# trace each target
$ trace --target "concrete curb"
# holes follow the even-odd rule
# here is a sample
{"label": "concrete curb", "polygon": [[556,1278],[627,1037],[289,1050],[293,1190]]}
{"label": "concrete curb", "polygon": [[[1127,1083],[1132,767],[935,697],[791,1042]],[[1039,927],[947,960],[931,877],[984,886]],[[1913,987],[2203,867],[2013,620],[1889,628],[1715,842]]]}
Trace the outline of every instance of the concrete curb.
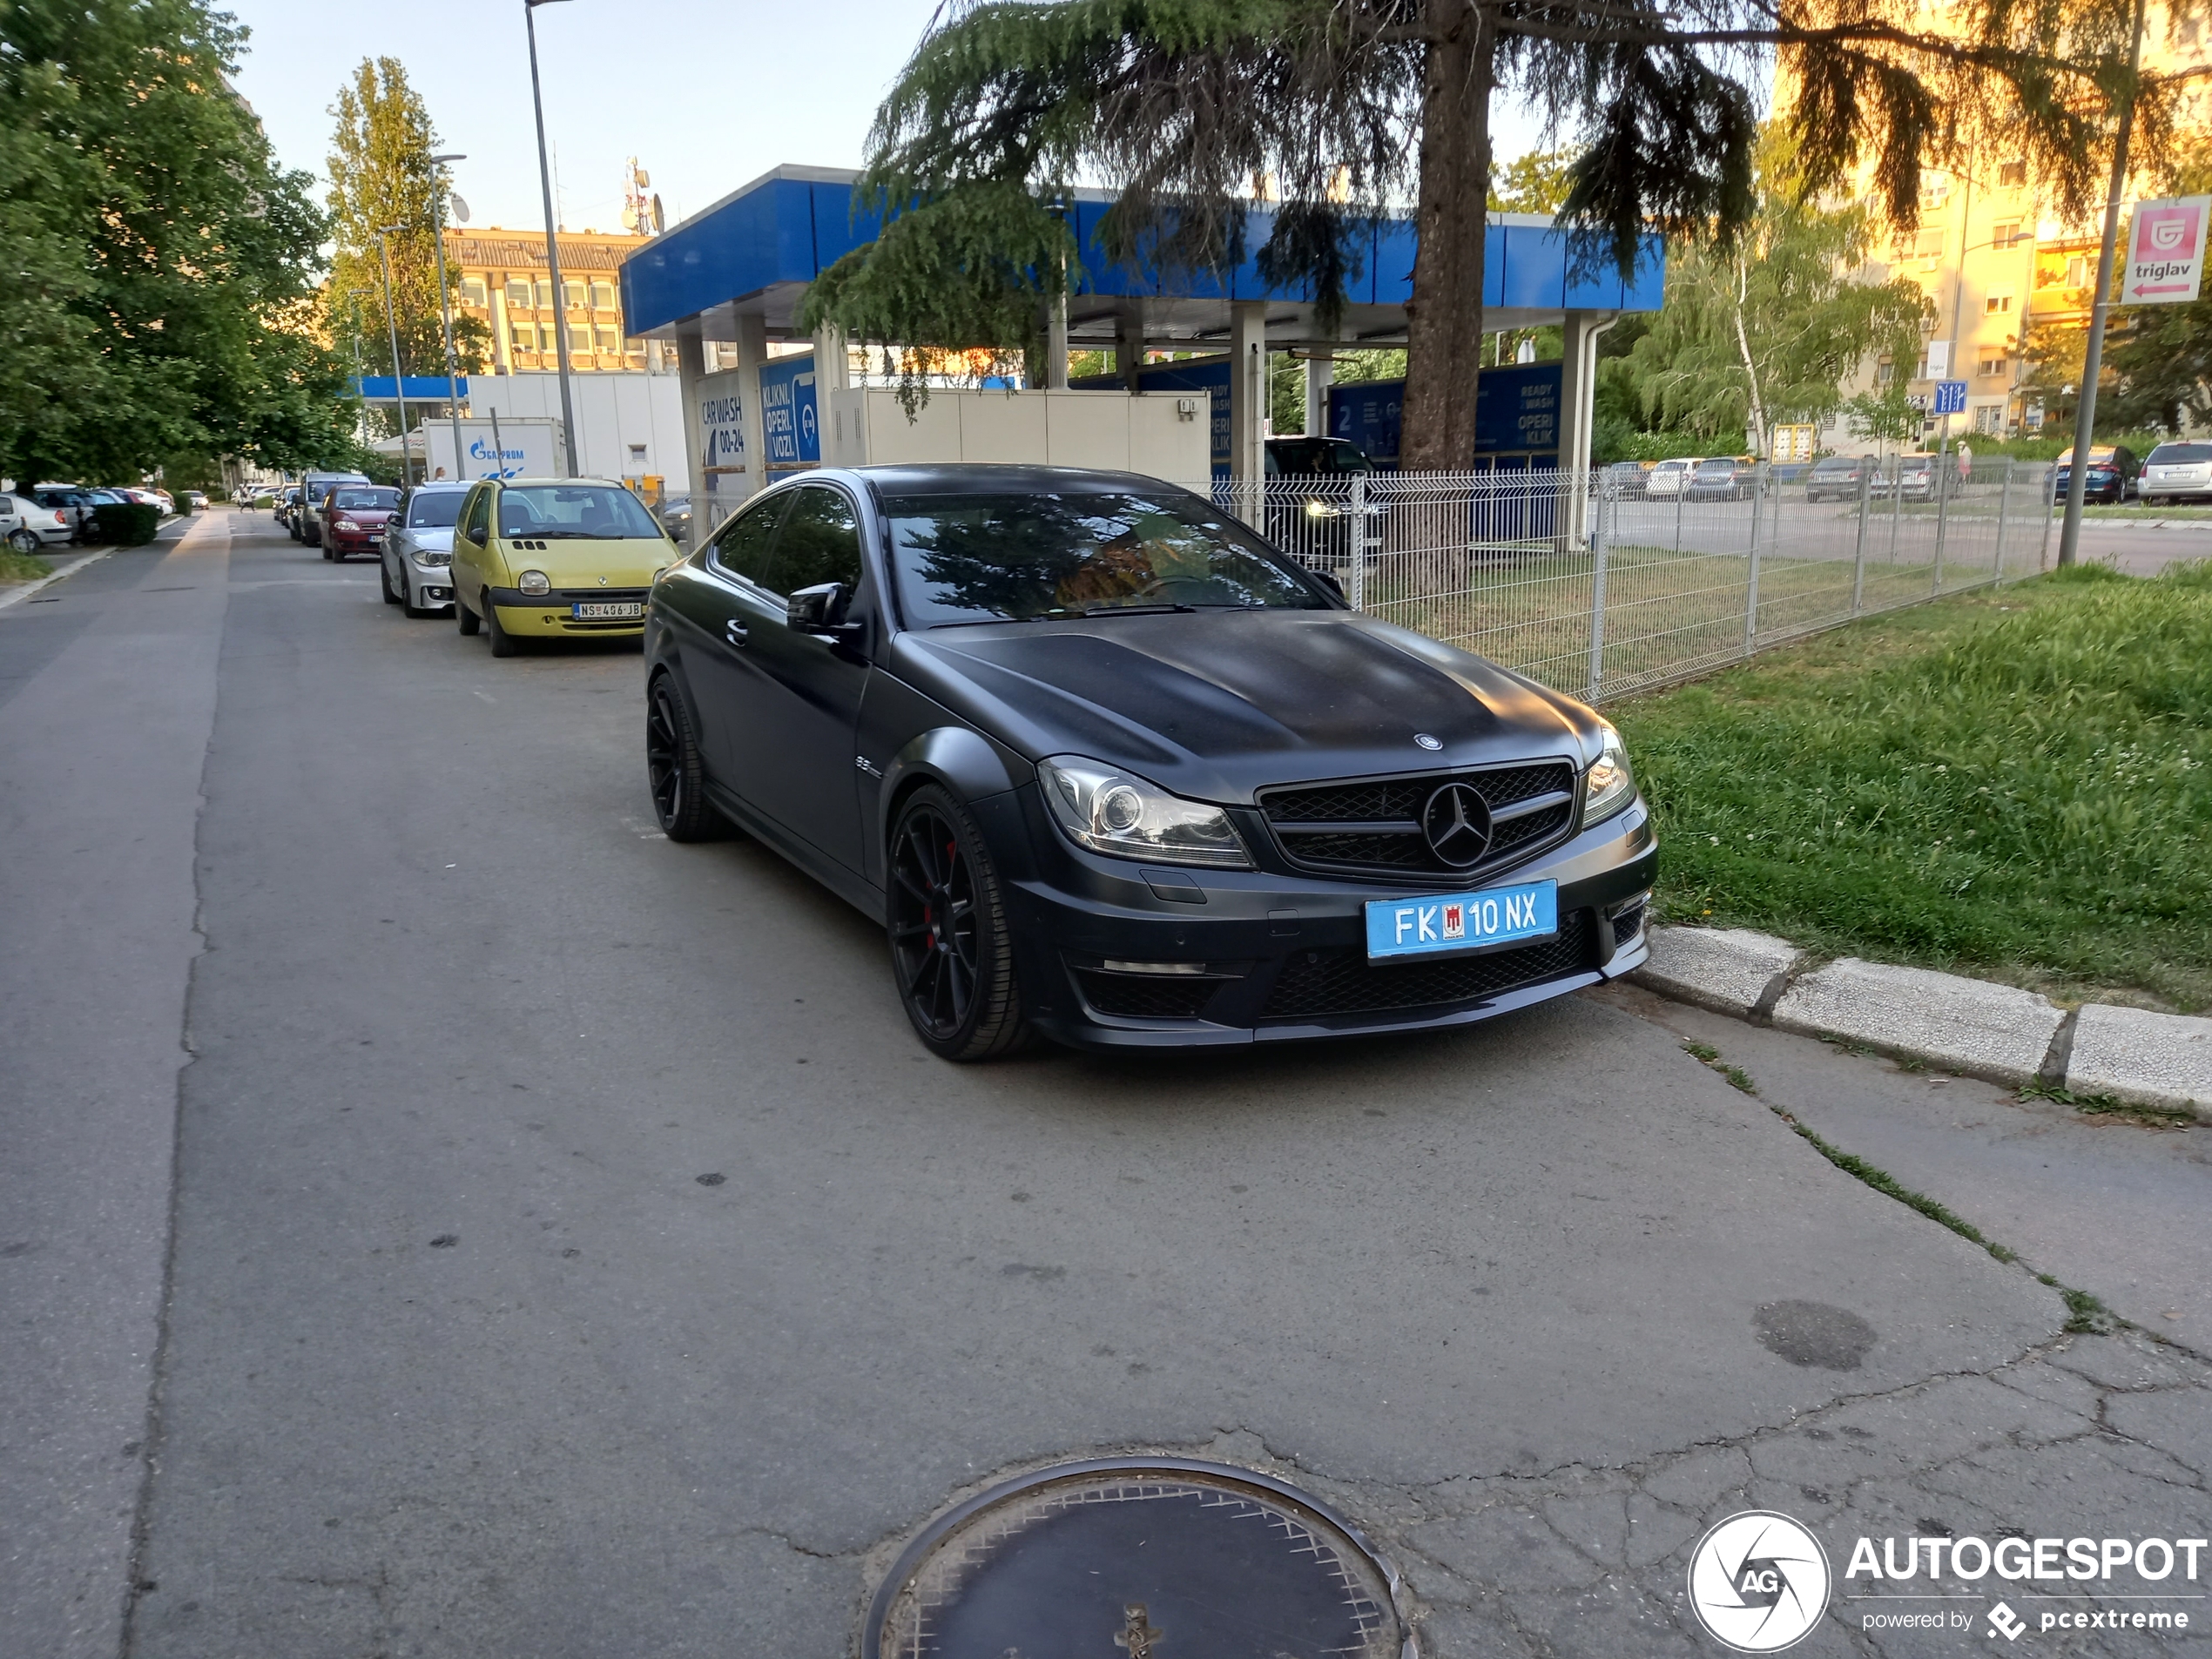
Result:
{"label": "concrete curb", "polygon": [[87,554],[74,557],[45,576],[0,593],[0,610],[23,602],[43,589],[79,571],[118,550],[105,545]]}
{"label": "concrete curb", "polygon": [[2070,1013],[2033,992],[1955,975],[1846,958],[1817,967],[1787,941],[1748,930],[1656,927],[1650,933],[1650,960],[1632,976],[1661,994],[1722,1013],[1809,1035],[1840,1038],[1887,1054],[2013,1087],[2033,1082],[2161,1109],[2183,1111],[2212,1123],[2212,1020],[2095,1003]]}

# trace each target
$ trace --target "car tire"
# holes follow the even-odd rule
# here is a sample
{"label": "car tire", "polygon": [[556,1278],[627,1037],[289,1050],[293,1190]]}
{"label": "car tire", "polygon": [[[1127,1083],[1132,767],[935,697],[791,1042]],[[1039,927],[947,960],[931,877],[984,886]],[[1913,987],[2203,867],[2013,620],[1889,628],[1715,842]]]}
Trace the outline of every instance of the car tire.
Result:
{"label": "car tire", "polygon": [[502,627],[496,614],[496,608],[487,594],[482,617],[483,628],[489,640],[491,656],[499,658],[507,658],[518,655],[519,641]]}
{"label": "car tire", "polygon": [[648,691],[646,742],[649,786],[658,823],[671,841],[690,843],[718,839],[726,832],[726,823],[707,799],[704,787],[705,766],[691,716],[669,673],[655,676]]}
{"label": "car tire", "polygon": [[1006,907],[995,867],[974,821],[964,807],[944,788],[930,783],[916,790],[902,805],[887,849],[888,941],[895,988],[920,1039],[938,1057],[961,1062],[994,1058],[1022,1047],[1028,1035],[1022,1008]]}
{"label": "car tire", "polygon": [[402,603],[401,595],[395,590],[392,583],[388,566],[380,555],[379,561],[380,590],[383,602],[388,605],[397,605]]}
{"label": "car tire", "polygon": [[35,554],[42,544],[37,534],[25,527],[20,527],[9,534],[8,543],[17,552],[23,554]]}
{"label": "car tire", "polygon": [[456,590],[455,610],[458,632],[464,637],[472,637],[477,634],[481,626],[481,618],[459,597]]}

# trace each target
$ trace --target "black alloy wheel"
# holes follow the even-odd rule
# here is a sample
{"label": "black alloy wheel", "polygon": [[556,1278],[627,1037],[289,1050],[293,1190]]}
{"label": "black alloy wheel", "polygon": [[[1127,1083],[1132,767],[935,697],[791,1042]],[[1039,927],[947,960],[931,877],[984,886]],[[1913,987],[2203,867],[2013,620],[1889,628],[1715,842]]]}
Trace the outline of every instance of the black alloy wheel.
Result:
{"label": "black alloy wheel", "polygon": [[697,842],[718,838],[725,829],[721,817],[707,801],[704,787],[704,765],[696,731],[686,706],[668,674],[656,676],[647,696],[646,744],[649,780],[658,824],[672,842]]}
{"label": "black alloy wheel", "polygon": [[458,632],[464,637],[472,637],[478,633],[482,621],[460,597],[459,589],[455,589],[455,611]]}
{"label": "black alloy wheel", "polygon": [[1010,934],[995,872],[970,817],[948,792],[927,784],[905,803],[891,837],[889,849],[888,933],[894,976],[905,1008],[924,1044],[941,1058],[962,1062],[990,1058],[1019,1048],[1027,1035],[1014,968]]}
{"label": "black alloy wheel", "polygon": [[518,655],[518,643],[516,637],[504,630],[498,618],[496,606],[487,592],[482,616],[483,628],[489,639],[491,655],[501,659]]}

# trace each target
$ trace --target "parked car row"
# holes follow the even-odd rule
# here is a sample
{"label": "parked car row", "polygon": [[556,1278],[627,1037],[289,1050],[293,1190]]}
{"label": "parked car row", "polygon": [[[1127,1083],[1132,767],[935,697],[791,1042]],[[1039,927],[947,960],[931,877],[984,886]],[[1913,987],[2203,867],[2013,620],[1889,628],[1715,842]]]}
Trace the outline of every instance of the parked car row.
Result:
{"label": "parked car row", "polygon": [[[5,509],[0,509],[0,538],[19,551],[35,551],[39,546],[95,540],[98,507],[133,502],[152,506],[165,517],[177,513],[175,499],[165,490],[138,486],[91,487],[79,484],[43,483],[5,498]],[[206,498],[196,491],[185,491],[188,511],[194,502],[204,508]]]}
{"label": "parked car row", "polygon": [[1302,566],[1202,496],[1128,474],[947,466],[816,470],[772,484],[685,555],[627,488],[610,479],[521,479],[418,485],[399,495],[379,543],[385,599],[415,617],[451,604],[458,629],[506,658],[533,638],[643,638],[645,778],[658,824],[679,843],[749,833],[882,925],[895,989],[922,1043],[963,1062],[1008,1052],[1034,1035],[1089,1048],[1231,1044],[1459,1026],[1573,991],[1641,964],[1656,841],[1616,732],[1591,709],[1451,647],[1349,609],[1331,577]]}

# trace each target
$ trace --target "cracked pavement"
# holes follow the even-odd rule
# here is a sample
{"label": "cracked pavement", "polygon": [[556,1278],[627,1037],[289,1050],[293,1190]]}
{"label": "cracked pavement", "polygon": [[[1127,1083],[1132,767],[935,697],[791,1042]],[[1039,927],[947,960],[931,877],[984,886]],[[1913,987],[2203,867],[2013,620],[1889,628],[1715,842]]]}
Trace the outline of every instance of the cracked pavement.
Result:
{"label": "cracked pavement", "polygon": [[[2068,1336],[2060,1293],[1841,1172],[1641,1008],[1579,997],[1456,1035],[1254,1054],[941,1066],[912,1042],[891,994],[880,933],[752,844],[675,847],[653,833],[643,793],[637,658],[599,650],[496,662],[444,622],[408,623],[377,602],[374,580],[235,518],[185,551],[115,557],[0,618],[0,778],[20,842],[85,856],[6,896],[40,927],[37,962],[0,961],[25,1041],[0,1060],[0,1140],[38,1156],[0,1165],[0,1324],[32,1339],[1,1347],[0,1503],[0,1654],[45,1656],[847,1655],[875,1575],[933,1512],[1005,1470],[1134,1447],[1270,1467],[1341,1506],[1406,1572],[1428,1655],[1716,1653],[1682,1604],[1684,1554],[1712,1518],[1769,1505],[1812,1525],[1841,1568],[1856,1531],[2203,1534],[2208,1380],[2195,1359],[2136,1335]],[[1983,1634],[1868,1636],[1841,1602],[1804,1652],[1988,1652]],[[53,1083],[88,1055],[141,1081],[55,1111]],[[1807,1120],[1832,1095],[1873,1135],[1876,1108],[1809,1073]],[[88,701],[118,649],[150,664],[140,683]],[[118,941],[110,910],[169,918],[165,934]],[[2087,1633],[2067,1652],[2152,1652],[2142,1639]],[[2198,1165],[2157,1175],[2180,1214]]]}

